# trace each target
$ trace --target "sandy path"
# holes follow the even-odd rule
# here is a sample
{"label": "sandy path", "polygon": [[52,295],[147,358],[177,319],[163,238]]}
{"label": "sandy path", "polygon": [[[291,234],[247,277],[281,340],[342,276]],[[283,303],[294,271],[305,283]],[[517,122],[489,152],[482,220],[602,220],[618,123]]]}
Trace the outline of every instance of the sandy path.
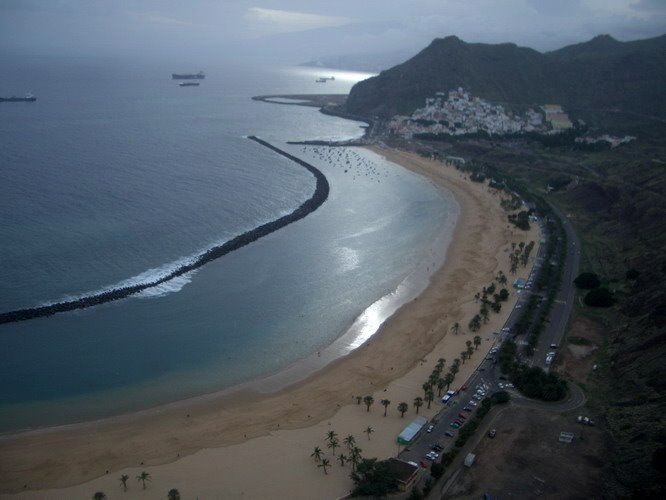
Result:
{"label": "sandy path", "polygon": [[[421,387],[439,357],[452,361],[473,337],[472,333],[447,334],[455,320],[465,327],[478,308],[472,296],[490,283],[498,270],[508,271],[508,254],[511,242],[538,240],[535,228],[527,234],[509,228],[496,196],[486,186],[468,181],[456,170],[411,154],[390,150],[375,150],[387,158],[425,176],[452,191],[460,206],[460,215],[445,263],[433,276],[429,288],[417,299],[402,307],[372,339],[363,346],[300,383],[268,396],[245,392],[197,401],[186,407],[180,405],[106,421],[48,430],[0,439],[0,492],[21,494],[1,496],[20,499],[91,498],[94,491],[105,491],[110,498],[165,498],[169,488],[178,488],[185,498],[336,498],[350,491],[349,466],[342,468],[331,456],[324,439],[327,430],[335,430],[341,438],[353,433],[365,456],[386,457],[397,454],[396,436],[414,415],[413,399],[424,394]],[[500,328],[514,299],[513,295],[500,314],[491,314],[491,321],[480,330],[483,342],[477,353],[463,366],[453,386],[460,387],[493,343],[493,332]],[[334,465],[326,476],[309,457],[314,446],[320,446]],[[369,411],[354,402],[354,395],[374,394],[375,404]],[[144,469],[153,477],[144,492],[135,477]],[[128,492],[123,493],[118,477],[124,473],[130,476]],[[402,400],[411,405],[403,420],[396,408]],[[385,418],[379,400],[388,398],[392,403]],[[432,409],[421,408],[421,414],[431,417],[440,406],[434,402]],[[369,440],[363,431],[369,425],[376,429]]]}

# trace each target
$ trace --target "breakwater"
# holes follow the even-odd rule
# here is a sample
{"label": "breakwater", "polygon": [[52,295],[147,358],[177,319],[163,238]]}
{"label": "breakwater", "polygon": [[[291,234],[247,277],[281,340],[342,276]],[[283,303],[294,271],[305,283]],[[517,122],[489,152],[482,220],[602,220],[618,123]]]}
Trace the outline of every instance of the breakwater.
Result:
{"label": "breakwater", "polygon": [[316,182],[314,194],[293,211],[286,215],[241,234],[222,244],[211,248],[196,257],[190,262],[181,266],[159,279],[101,292],[74,299],[36,307],[20,309],[0,314],[0,324],[9,323],[54,315],[54,314],[86,308],[125,298],[142,291],[159,285],[201,267],[210,262],[247,245],[290,224],[303,218],[317,209],[325,202],[328,197],[330,188],[327,180],[323,173],[313,166],[302,160],[286,152],[255,136],[249,136],[248,138],[302,166],[314,175]]}

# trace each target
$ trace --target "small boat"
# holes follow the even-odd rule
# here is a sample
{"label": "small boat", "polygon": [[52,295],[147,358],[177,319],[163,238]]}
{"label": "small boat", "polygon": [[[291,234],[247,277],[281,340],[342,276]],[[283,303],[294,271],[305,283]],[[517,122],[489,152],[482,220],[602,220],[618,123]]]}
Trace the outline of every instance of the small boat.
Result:
{"label": "small boat", "polygon": [[0,102],[32,102],[36,101],[36,97],[30,93],[28,93],[23,97],[12,96],[10,97],[0,97]]}
{"label": "small boat", "polygon": [[326,83],[328,79],[324,77],[320,78],[319,77],[316,81],[316,83]]}
{"label": "small boat", "polygon": [[183,82],[179,83],[180,88],[181,87],[194,86],[198,86],[201,84],[198,82]]}

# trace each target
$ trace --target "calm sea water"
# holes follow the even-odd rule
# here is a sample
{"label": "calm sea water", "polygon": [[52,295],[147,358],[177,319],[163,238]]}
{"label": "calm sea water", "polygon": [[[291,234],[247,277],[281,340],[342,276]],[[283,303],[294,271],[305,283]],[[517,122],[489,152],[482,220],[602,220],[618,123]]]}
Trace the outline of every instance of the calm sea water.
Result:
{"label": "calm sea water", "polygon": [[324,116],[315,109],[250,101],[252,95],[271,93],[346,93],[354,82],[368,75],[326,71],[337,76],[335,82],[314,83],[321,72],[299,68],[262,69],[210,67],[200,87],[178,87],[169,73],[199,69],[90,60],[10,59],[4,62],[0,94],[35,93],[37,103],[0,104],[0,235],[0,311],[33,306],[152,278],[214,245],[292,210],[313,193],[315,179],[305,169],[245,138],[253,133],[320,167],[331,183],[331,197],[319,210],[300,221],[196,271],[134,297],[85,310],[0,327],[0,431],[78,421],[132,411],[215,391],[274,372],[333,343],[366,310],[383,297],[394,295],[406,278],[435,263],[455,222],[456,206],[452,198],[418,177],[362,149],[288,146],[285,141],[304,139],[341,139],[361,136],[360,123]]}

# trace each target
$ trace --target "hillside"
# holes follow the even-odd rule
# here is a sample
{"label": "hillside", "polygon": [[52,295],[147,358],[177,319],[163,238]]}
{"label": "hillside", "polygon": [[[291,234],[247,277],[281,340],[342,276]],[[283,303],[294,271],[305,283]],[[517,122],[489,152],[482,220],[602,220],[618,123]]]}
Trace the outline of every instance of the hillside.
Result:
{"label": "hillside", "polygon": [[453,36],[434,40],[429,46],[407,61],[355,85],[352,89],[346,104],[346,112],[358,115],[387,117],[396,114],[409,114],[436,92],[462,87],[483,98],[518,108],[548,103],[563,104],[574,117],[586,118],[596,111],[621,111],[636,116],[666,119],[666,35],[650,39],[621,43],[606,34],[589,41],[546,53],[508,43],[495,45],[465,42]]}

